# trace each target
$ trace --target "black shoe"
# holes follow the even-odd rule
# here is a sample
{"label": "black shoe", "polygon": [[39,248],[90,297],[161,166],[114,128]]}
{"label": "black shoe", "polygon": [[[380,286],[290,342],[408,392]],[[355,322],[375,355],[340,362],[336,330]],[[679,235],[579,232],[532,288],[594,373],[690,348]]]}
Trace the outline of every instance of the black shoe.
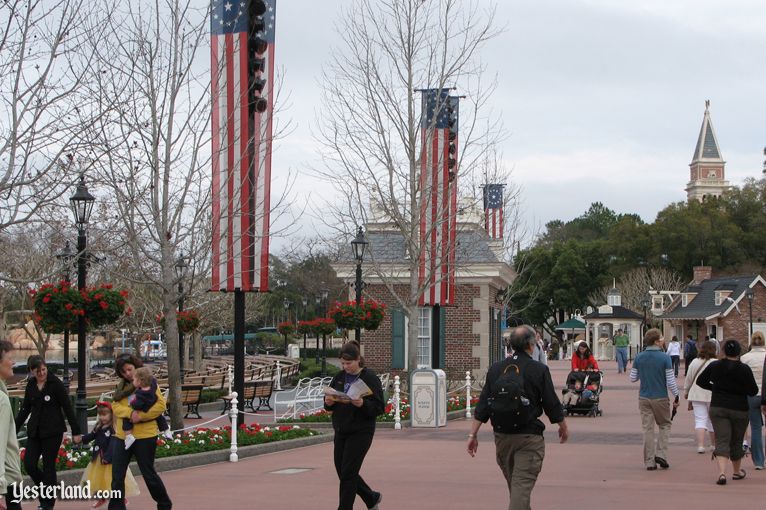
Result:
{"label": "black shoe", "polygon": [[646,469],[648,471],[652,471],[657,470],[657,466],[656,465],[654,466],[647,466]]}
{"label": "black shoe", "polygon": [[381,493],[377,493],[378,496],[375,504],[371,507],[370,506],[368,510],[377,510],[379,509],[379,505],[382,501],[382,495]]}
{"label": "black shoe", "polygon": [[655,462],[663,469],[668,469],[669,467],[669,463],[664,459],[660,457],[655,457]]}

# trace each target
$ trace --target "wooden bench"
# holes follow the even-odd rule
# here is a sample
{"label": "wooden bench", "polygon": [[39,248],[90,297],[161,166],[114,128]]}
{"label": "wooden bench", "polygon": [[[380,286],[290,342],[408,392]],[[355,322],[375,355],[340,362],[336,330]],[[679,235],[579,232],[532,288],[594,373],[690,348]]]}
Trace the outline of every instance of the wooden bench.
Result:
{"label": "wooden bench", "polygon": [[187,411],[184,418],[188,418],[190,414],[195,414],[197,419],[201,419],[202,417],[199,413],[198,409],[201,399],[204,386],[199,384],[189,385],[185,384],[181,386],[181,404],[186,406]]}
{"label": "wooden bench", "polygon": [[[273,391],[273,381],[246,381],[244,384],[244,395],[242,399],[244,409],[249,407],[254,413],[258,411],[263,407],[272,410],[270,403],[270,399]],[[223,409],[221,413],[222,415],[231,410],[231,405],[232,397],[229,395],[221,397],[224,404]],[[256,398],[260,400],[256,408],[254,401]]]}

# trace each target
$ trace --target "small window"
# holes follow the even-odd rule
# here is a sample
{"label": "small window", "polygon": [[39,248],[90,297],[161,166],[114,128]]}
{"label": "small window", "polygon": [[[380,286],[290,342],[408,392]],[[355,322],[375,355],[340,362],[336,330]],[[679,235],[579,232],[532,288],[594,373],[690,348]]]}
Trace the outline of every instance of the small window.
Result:
{"label": "small window", "polygon": [[659,295],[655,295],[653,296],[652,297],[652,311],[662,311],[663,309],[663,296]]}
{"label": "small window", "polygon": [[418,334],[417,357],[417,362],[418,368],[430,368],[432,359],[431,354],[431,320],[432,310],[430,307],[418,308]]}
{"label": "small window", "polygon": [[681,299],[681,306],[684,307],[688,306],[689,299],[687,298],[689,297],[688,294],[682,294]]}

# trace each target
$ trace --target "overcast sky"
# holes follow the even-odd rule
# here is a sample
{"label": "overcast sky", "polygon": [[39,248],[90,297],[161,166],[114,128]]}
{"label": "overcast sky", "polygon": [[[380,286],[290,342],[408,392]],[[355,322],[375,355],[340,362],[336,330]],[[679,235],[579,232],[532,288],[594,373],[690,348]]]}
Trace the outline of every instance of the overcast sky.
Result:
{"label": "overcast sky", "polygon": [[[650,223],[658,211],[671,202],[684,200],[691,158],[702,121],[705,99],[711,99],[711,116],[726,165],[726,176],[733,185],[748,177],[760,177],[763,163],[766,69],[766,17],[762,0],[643,0],[639,2],[611,0],[499,0],[497,23],[508,28],[485,48],[482,57],[499,80],[492,107],[501,113],[508,136],[500,149],[523,191],[524,221],[536,228],[553,219],[569,220],[583,213],[590,203],[598,200],[619,213],[637,213]],[[289,170],[298,173],[297,203],[318,200],[317,191],[324,189],[304,171],[317,157],[311,129],[322,108],[317,80],[332,48],[341,44],[333,25],[347,0],[278,0],[276,30],[277,65],[285,69],[285,86],[291,97],[288,115],[296,129],[277,145],[273,161],[275,178]],[[315,221],[307,217],[303,221],[305,233]]]}

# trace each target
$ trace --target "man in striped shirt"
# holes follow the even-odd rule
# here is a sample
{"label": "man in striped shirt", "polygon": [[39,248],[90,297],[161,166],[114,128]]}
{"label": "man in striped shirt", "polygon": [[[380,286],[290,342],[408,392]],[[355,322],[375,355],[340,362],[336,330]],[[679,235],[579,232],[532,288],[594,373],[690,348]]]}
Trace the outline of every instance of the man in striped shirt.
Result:
{"label": "man in striped shirt", "polygon": [[[645,350],[636,357],[630,372],[630,382],[640,381],[639,398],[639,407],[644,435],[644,462],[647,470],[656,470],[658,465],[664,469],[669,468],[667,449],[671,428],[671,405],[668,395],[668,389],[674,396],[673,408],[678,407],[678,398],[679,392],[674,374],[670,357],[663,351],[662,346],[664,341],[660,329],[652,328],[645,333],[644,340]],[[655,422],[659,429],[659,433],[655,445]]]}

